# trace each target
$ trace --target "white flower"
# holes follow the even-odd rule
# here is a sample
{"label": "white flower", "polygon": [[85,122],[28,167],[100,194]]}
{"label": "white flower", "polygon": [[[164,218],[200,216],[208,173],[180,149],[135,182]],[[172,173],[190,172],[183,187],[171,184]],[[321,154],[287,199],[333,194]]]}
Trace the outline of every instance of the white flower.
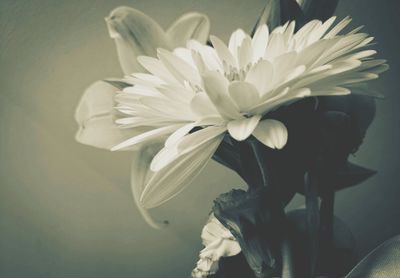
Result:
{"label": "white flower", "polygon": [[158,206],[178,194],[205,164],[205,160],[210,158],[227,131],[236,141],[242,141],[252,135],[268,147],[279,149],[284,147],[290,134],[283,123],[268,117],[268,112],[306,97],[318,96],[345,95],[351,92],[362,93],[365,82],[378,77],[378,73],[386,69],[385,61],[370,59],[377,52],[364,49],[374,39],[363,33],[357,33],[359,29],[343,35],[338,34],[351,20],[346,18],[333,27],[334,17],[324,22],[313,20],[294,33],[296,23],[292,22],[278,27],[270,33],[266,25],[259,26],[252,38],[241,30],[234,31],[227,46],[218,37],[210,37],[214,48],[193,40],[188,41],[186,48],[177,48],[172,52],[158,48],[157,58],[142,56],[137,60],[149,73],[134,73],[125,80],[136,86],[126,88],[116,96],[117,108],[124,116],[115,121],[123,129],[150,128],[145,132],[128,139],[113,147],[113,150],[127,149],[137,144],[158,138],[167,137],[163,147],[152,160],[151,169],[156,175],[161,171],[167,175],[162,183],[151,178],[145,186],[140,201],[147,208]]}
{"label": "white flower", "polygon": [[[153,19],[139,11],[128,7],[119,7],[112,11],[110,15],[106,20],[110,35],[115,41],[121,66],[125,74],[146,71],[137,62],[137,56],[142,55],[155,56],[157,47],[172,49],[184,45],[188,39],[195,39],[205,43],[209,34],[210,24],[207,16],[197,13],[187,13],[176,20],[166,32]],[[120,142],[152,129],[152,127],[144,127],[132,129],[120,129],[114,122],[116,116],[114,96],[119,90],[104,81],[97,81],[87,88],[80,100],[75,113],[75,118],[79,128],[75,138],[80,143],[108,150]],[[158,223],[153,221],[146,210],[140,205],[139,200],[143,187],[139,182],[148,182],[153,175],[155,180],[163,180],[168,179],[168,174],[161,172],[155,174],[149,170],[150,159],[147,165],[143,163],[150,154],[151,159],[161,148],[159,141],[164,138],[156,138],[152,141],[147,141],[135,146],[134,156],[132,168],[132,187],[135,200],[146,221],[153,227],[158,227]],[[163,173],[163,179],[157,178]],[[173,169],[180,169],[178,166]],[[200,166],[206,164],[202,162]]]}
{"label": "white flower", "polygon": [[199,260],[196,265],[196,268],[192,272],[192,277],[198,278],[207,277],[207,275],[214,274],[218,271],[218,262],[221,257],[225,257],[234,256],[240,253],[241,250],[239,244],[235,239],[229,230],[223,226],[217,218],[212,214],[211,214],[207,223],[204,227],[201,234],[202,242],[205,247],[204,249],[200,251]]}

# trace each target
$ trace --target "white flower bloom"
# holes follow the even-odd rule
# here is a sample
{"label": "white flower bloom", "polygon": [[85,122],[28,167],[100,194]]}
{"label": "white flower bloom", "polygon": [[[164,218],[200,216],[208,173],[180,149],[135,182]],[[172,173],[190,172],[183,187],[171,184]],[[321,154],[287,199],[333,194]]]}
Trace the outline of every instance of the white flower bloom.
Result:
{"label": "white flower bloom", "polygon": [[181,164],[192,159],[203,166],[202,159],[209,159],[226,132],[237,141],[245,140],[251,135],[270,148],[280,149],[284,147],[290,135],[283,122],[268,118],[268,112],[306,97],[318,96],[345,95],[351,92],[362,93],[365,82],[378,77],[378,73],[386,69],[385,61],[370,59],[377,52],[364,49],[374,39],[363,33],[357,33],[359,29],[343,35],[338,34],[351,20],[346,18],[333,27],[334,17],[324,22],[313,20],[296,32],[294,22],[279,26],[270,33],[266,24],[257,29],[253,38],[239,29],[232,34],[228,46],[216,37],[211,37],[214,48],[191,39],[185,48],[177,48],[172,52],[158,48],[157,58],[142,56],[137,61],[150,73],[138,73],[127,77],[126,81],[136,85],[116,95],[117,109],[125,115],[115,122],[123,129],[135,129],[144,126],[151,130],[125,140],[111,149],[118,150],[129,148],[136,144],[164,136],[168,136],[163,147],[152,160],[150,169],[155,172],[164,171],[171,176],[169,183],[163,185],[164,191],[155,190],[159,185],[149,182],[145,187],[140,200],[146,208],[155,207],[170,199],[181,191],[185,185],[180,177],[183,168],[186,176],[198,174],[199,167],[182,166],[181,170],[172,174],[173,164]]}
{"label": "white flower bloom", "polygon": [[[207,16],[199,13],[188,13],[183,15],[175,21],[167,31],[163,30],[153,19],[139,11],[128,7],[119,7],[112,11],[110,15],[106,20],[110,35],[115,41],[122,70],[126,74],[145,71],[137,62],[137,56],[142,55],[155,56],[157,47],[172,49],[185,45],[187,40],[194,39],[205,43],[209,34],[210,24]],[[97,81],[87,88],[80,100],[75,113],[75,118],[79,128],[75,138],[80,143],[103,149],[109,149],[122,141],[151,130],[154,127],[137,127],[133,129],[121,129],[114,123],[116,115],[114,96],[119,90],[104,81]],[[168,167],[156,174],[151,171],[149,166],[151,159],[161,148],[159,143],[166,139],[159,136],[153,136],[153,140],[147,140],[130,148],[135,150],[132,168],[132,176],[131,180],[134,197],[137,204],[146,221],[153,227],[159,227],[159,223],[152,220],[148,213],[140,204],[139,199],[145,184],[149,183],[160,190],[159,180],[168,186],[171,175]],[[210,157],[204,157],[201,163],[187,163],[196,170],[201,169]],[[183,166],[175,165],[169,169],[181,171]],[[188,177],[182,178],[182,182],[187,182]],[[212,147],[207,151],[212,152]],[[179,186],[179,182],[173,183]],[[158,178],[162,174],[162,178]]]}
{"label": "white flower bloom", "polygon": [[215,274],[218,269],[218,262],[221,257],[225,257],[234,256],[240,253],[241,251],[239,244],[235,239],[229,230],[223,226],[217,218],[212,214],[211,214],[207,223],[203,229],[201,234],[202,242],[205,247],[204,249],[200,251],[199,260],[196,265],[196,268],[192,272],[192,277],[197,278],[201,278],[206,277],[211,274]]}
{"label": "white flower bloom", "polygon": [[150,17],[138,10],[127,7],[118,7],[111,12],[110,16],[105,19],[109,30],[110,37],[115,40],[118,55],[121,66],[125,74],[129,74],[133,72],[142,72],[144,69],[137,61],[136,57],[141,55],[152,56],[156,56],[156,48],[161,47],[167,49],[173,49],[177,47],[184,46],[189,39],[195,39],[204,42],[208,39],[210,24],[208,17],[199,13],[189,13],[185,14],[176,20],[166,32],[162,27]]}

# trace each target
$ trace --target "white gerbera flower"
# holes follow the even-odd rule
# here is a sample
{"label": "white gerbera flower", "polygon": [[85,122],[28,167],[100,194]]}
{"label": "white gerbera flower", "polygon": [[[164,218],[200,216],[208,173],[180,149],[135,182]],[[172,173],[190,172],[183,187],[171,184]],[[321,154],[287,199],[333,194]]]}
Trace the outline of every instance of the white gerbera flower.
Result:
{"label": "white gerbera flower", "polygon": [[150,73],[136,73],[125,79],[135,86],[126,88],[116,96],[117,109],[125,115],[116,121],[121,128],[132,129],[147,127],[146,131],[113,147],[113,150],[128,149],[136,144],[162,137],[166,138],[164,147],[152,158],[151,169],[154,173],[164,172],[168,178],[163,179],[163,183],[154,179],[148,179],[140,199],[143,205],[148,208],[157,206],[179,193],[190,180],[197,174],[214,152],[226,132],[240,142],[252,135],[268,147],[279,149],[284,147],[290,134],[283,123],[268,117],[268,112],[306,97],[315,96],[346,95],[352,91],[356,93],[361,92],[365,82],[378,77],[378,73],[386,69],[385,61],[370,59],[377,52],[363,49],[374,39],[363,33],[358,33],[358,29],[343,35],[338,34],[351,21],[347,17],[334,27],[335,16],[324,22],[313,20],[295,33],[295,21],[276,28],[270,33],[266,24],[257,29],[253,38],[239,29],[232,34],[228,46],[216,37],[210,37],[214,48],[191,39],[185,48],[177,48],[172,52],[158,48],[157,58],[142,56],[137,60]]}
{"label": "white gerbera flower", "polygon": [[[187,40],[194,39],[205,43],[209,35],[210,23],[206,15],[198,13],[188,13],[181,16],[165,31],[157,22],[147,15],[135,9],[127,7],[118,7],[112,11],[106,21],[110,36],[115,40],[122,71],[126,74],[145,71],[137,61],[139,55],[155,56],[157,47],[172,49],[186,45]],[[75,118],[79,128],[76,134],[76,140],[80,143],[108,150],[120,142],[149,130],[148,127],[129,129],[120,129],[114,124],[115,112],[113,108],[115,104],[114,97],[118,89],[103,81],[97,81],[87,88],[80,100],[75,114]],[[151,141],[147,140],[144,144],[137,145],[133,154],[132,177],[131,181],[134,199],[145,220],[153,227],[159,227],[159,223],[155,222],[140,204],[139,199],[145,184],[154,176],[153,180],[164,181],[169,175],[161,171],[156,175],[148,169],[151,159],[160,149],[160,142],[163,143],[162,138],[156,138],[159,140]],[[162,180],[158,177],[163,174]],[[182,169],[179,165],[176,169]]]}

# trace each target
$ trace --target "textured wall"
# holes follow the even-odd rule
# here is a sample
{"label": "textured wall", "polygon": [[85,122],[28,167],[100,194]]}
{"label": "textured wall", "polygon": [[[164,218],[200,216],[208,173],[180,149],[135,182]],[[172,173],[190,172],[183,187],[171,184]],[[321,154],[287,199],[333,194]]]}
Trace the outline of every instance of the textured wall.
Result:
{"label": "textured wall", "polygon": [[[129,187],[129,153],[112,153],[80,145],[73,140],[76,127],[73,118],[74,109],[83,90],[94,80],[121,75],[113,42],[109,39],[103,18],[116,6],[123,4],[133,6],[156,18],[163,26],[167,26],[178,16],[186,11],[195,10],[206,13],[211,17],[212,33],[227,39],[229,33],[238,27],[250,30],[265,1],[260,0],[171,0],[121,1],[91,0],[47,1],[31,0],[1,1],[0,5],[0,273],[1,277],[186,277],[195,263],[200,245],[199,234],[213,200],[218,194],[242,183],[235,174],[212,162],[187,190],[169,203],[153,211],[156,217],[171,220],[171,227],[161,231],[150,229],[140,217],[131,199]],[[336,212],[346,220],[357,237],[361,253],[365,253],[385,239],[400,232],[399,142],[400,136],[399,54],[400,44],[398,33],[400,5],[397,0],[342,0],[337,14],[342,17],[350,13],[354,19],[353,27],[365,23],[367,31],[377,38],[379,56],[388,59],[392,69],[371,86],[386,93],[387,99],[378,103],[377,118],[371,127],[364,144],[354,160],[379,171],[378,175],[358,187],[341,192],[338,197]],[[292,206],[302,202],[299,197]]]}

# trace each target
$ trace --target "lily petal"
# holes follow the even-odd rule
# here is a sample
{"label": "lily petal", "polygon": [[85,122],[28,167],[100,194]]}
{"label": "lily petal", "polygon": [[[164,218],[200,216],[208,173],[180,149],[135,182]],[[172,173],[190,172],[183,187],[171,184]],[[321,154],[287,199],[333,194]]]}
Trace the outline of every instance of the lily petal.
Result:
{"label": "lily petal", "polygon": [[173,48],[186,46],[186,42],[190,40],[190,39],[194,39],[204,44],[207,40],[209,35],[210,27],[210,23],[209,18],[205,14],[197,13],[188,13],[183,15],[175,21],[167,31],[167,35],[173,47]]}
{"label": "lily petal", "polygon": [[137,10],[129,7],[118,7],[111,12],[110,16],[105,19],[109,30],[110,37],[114,39],[116,44],[119,59],[122,69],[125,74],[130,74],[134,72],[143,72],[144,70],[142,66],[137,62],[136,57],[142,55],[156,57],[156,49],[160,47],[168,49],[171,48],[167,41],[167,36],[163,30],[152,18]]}
{"label": "lily petal", "polygon": [[114,122],[113,112],[114,102],[113,98],[115,95],[117,89],[108,83],[101,81],[97,81],[87,88],[81,98],[75,112],[75,119],[78,124],[79,128],[76,134],[75,138],[78,142],[95,147],[109,150],[111,147],[124,140],[135,135],[139,131],[125,130],[119,129]]}
{"label": "lily petal", "polygon": [[206,165],[218,147],[224,136],[220,135],[202,145],[196,149],[181,156],[176,160],[161,170],[154,173],[148,182],[141,196],[140,201],[145,208],[149,208],[156,207],[166,202],[181,192],[201,171]]}
{"label": "lily petal", "polygon": [[133,152],[132,162],[131,169],[131,188],[134,200],[140,212],[144,219],[150,226],[154,228],[159,229],[167,225],[166,223],[157,221],[152,218],[147,209],[144,208],[140,202],[140,197],[145,187],[146,182],[146,178],[150,172],[148,166],[154,156],[163,145],[158,144],[153,145],[148,145],[143,147],[138,150]]}
{"label": "lily petal", "polygon": [[279,121],[270,119],[267,119],[262,121],[258,124],[256,129],[253,131],[253,135],[261,142],[265,145],[273,149],[282,149],[286,145],[288,137],[288,133],[287,129],[283,123]]}

